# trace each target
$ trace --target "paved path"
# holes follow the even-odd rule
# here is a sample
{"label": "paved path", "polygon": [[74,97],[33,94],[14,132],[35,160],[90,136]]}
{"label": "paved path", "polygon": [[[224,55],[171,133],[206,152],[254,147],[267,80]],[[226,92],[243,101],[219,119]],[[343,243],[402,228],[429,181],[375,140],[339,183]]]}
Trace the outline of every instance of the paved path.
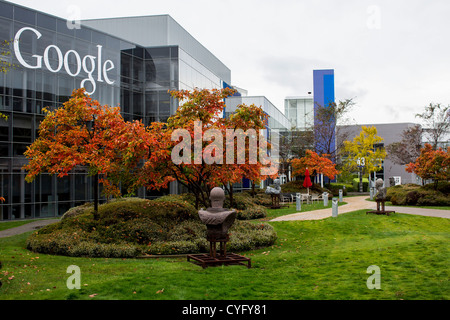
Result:
{"label": "paved path", "polygon": [[[376,202],[366,201],[369,196],[366,195],[362,196],[357,196],[344,198],[344,202],[348,203],[338,207],[338,214],[340,214],[363,209],[372,210],[376,209]],[[306,212],[302,212],[281,216],[271,220],[272,221],[283,221],[306,220],[318,220],[330,217],[332,216],[332,208],[327,208],[318,210]],[[427,209],[411,207],[406,207],[386,206],[385,210],[392,210],[398,213],[412,214],[446,218],[450,218],[450,210]]]}
{"label": "paved path", "polygon": [[0,238],[8,237],[34,230],[41,228],[49,224],[55,223],[61,221],[58,219],[41,219],[43,220],[39,220],[28,223],[21,226],[0,231]]}

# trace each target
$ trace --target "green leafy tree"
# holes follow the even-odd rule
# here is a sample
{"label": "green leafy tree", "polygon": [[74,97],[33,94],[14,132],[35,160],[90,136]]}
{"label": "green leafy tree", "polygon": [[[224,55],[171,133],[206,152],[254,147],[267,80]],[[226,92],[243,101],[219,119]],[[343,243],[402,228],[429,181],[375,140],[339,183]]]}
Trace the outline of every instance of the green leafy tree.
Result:
{"label": "green leafy tree", "polygon": [[360,191],[362,188],[362,178],[372,172],[381,170],[383,161],[387,155],[384,147],[381,147],[382,138],[378,136],[376,127],[369,127],[363,126],[361,132],[351,141],[344,141],[343,154],[344,157],[343,162],[343,166],[346,171],[354,172],[359,170],[360,174]]}

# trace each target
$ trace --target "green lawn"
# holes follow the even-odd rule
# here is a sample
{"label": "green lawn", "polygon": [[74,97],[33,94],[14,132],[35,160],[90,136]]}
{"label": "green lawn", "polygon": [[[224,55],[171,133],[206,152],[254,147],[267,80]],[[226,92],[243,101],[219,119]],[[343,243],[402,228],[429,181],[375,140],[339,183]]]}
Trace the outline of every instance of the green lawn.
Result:
{"label": "green lawn", "polygon": [[[429,209],[446,210],[450,210],[450,206],[428,206],[410,205],[395,205],[391,203],[393,202],[387,201],[385,202],[385,206],[392,206],[403,207],[422,208]],[[370,198],[367,198],[366,201],[376,202],[376,200],[370,200]]]}
{"label": "green lawn", "polygon": [[[365,209],[322,220],[312,221],[271,222],[278,234],[278,241],[271,247],[243,253],[252,258],[252,269],[243,266],[213,267],[205,269],[188,262],[183,258],[134,259],[75,258],[32,253],[23,248],[28,234],[0,239],[0,259],[3,263],[0,276],[4,285],[0,289],[0,299],[112,299],[129,300],[134,299],[215,300],[230,299],[255,300],[274,299],[445,299],[450,299],[450,254],[448,245],[450,238],[450,221],[446,219],[399,214],[389,216],[366,215]],[[381,289],[369,290],[365,284],[369,275],[365,272],[370,265],[379,265],[381,272]],[[78,265],[81,270],[81,289],[67,290],[66,283],[69,276],[66,272],[69,265]]]}
{"label": "green lawn", "polygon": [[20,226],[31,222],[35,221],[37,220],[22,220],[18,221],[14,221],[0,222],[0,231],[1,231],[12,228]]}
{"label": "green lawn", "polygon": [[[291,203],[286,205],[286,206],[279,209],[271,209],[267,210],[268,212],[267,217],[261,220],[267,221],[276,218],[280,216],[296,213],[298,212],[296,209],[296,205],[295,203]],[[326,208],[323,204],[323,201],[311,203],[312,204],[302,204],[301,208],[301,212],[304,212],[316,210],[328,208],[332,208],[332,202],[330,199]],[[348,203],[346,202],[339,202],[337,206],[340,206]]]}

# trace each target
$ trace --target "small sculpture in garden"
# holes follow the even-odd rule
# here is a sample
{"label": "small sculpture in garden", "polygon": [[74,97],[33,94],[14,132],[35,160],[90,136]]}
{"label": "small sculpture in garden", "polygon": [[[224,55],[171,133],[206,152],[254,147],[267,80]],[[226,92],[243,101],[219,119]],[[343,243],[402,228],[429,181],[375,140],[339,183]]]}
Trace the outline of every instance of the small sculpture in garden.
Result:
{"label": "small sculpture in garden", "polygon": [[[193,254],[187,255],[187,260],[193,259],[195,261],[204,268],[208,266],[220,265],[221,264],[227,265],[234,264],[242,264],[242,262],[247,262],[247,267],[251,268],[251,259],[232,253],[227,253],[226,249],[226,245],[229,240],[229,236],[228,231],[235,221],[236,217],[236,210],[222,208],[225,198],[225,194],[222,188],[214,187],[210,193],[211,207],[207,209],[203,209],[198,212],[201,221],[206,225],[207,229],[206,237],[210,244],[209,254]],[[220,246],[218,255],[216,251],[216,245],[219,241]]]}
{"label": "small sculpture in garden", "polygon": [[395,186],[395,178],[394,177],[390,177],[389,180],[390,187],[391,186]]}
{"label": "small sculpture in garden", "polygon": [[212,189],[210,193],[211,207],[205,210],[199,210],[199,216],[201,220],[207,227],[207,240],[226,239],[228,235],[228,230],[234,222],[236,217],[236,210],[223,209],[223,205],[225,198],[225,194],[223,189],[217,187]]}
{"label": "small sculpture in garden", "polygon": [[[386,198],[386,188],[383,186],[384,184],[383,180],[380,178],[376,180],[375,184],[376,192],[377,190],[376,196],[376,200],[379,200],[384,202]],[[378,201],[377,202],[378,204]]]}
{"label": "small sculpture in garden", "polygon": [[280,179],[275,179],[274,182],[274,187],[267,186],[265,193],[271,195],[272,200],[272,204],[271,208],[275,209],[276,208],[280,208],[279,201],[280,203],[281,190],[280,183]]}
{"label": "small sculpture in garden", "polygon": [[375,199],[377,204],[377,208],[376,211],[368,211],[367,213],[385,214],[388,215],[392,213],[396,211],[386,211],[385,208],[385,204],[387,192],[387,188],[385,186],[384,188],[384,183],[382,179],[380,178],[376,180],[375,184],[376,192]]}

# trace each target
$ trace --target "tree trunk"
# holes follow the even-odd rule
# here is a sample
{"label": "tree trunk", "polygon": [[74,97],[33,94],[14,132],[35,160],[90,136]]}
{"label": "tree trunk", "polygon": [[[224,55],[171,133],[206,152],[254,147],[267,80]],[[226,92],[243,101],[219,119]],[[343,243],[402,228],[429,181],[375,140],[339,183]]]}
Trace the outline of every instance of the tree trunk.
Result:
{"label": "tree trunk", "polygon": [[98,220],[98,208],[99,198],[98,191],[99,177],[98,173],[94,175],[93,179],[93,183],[94,201],[94,220]]}
{"label": "tree trunk", "polygon": [[252,183],[252,198],[255,198],[255,184],[253,180]]}

